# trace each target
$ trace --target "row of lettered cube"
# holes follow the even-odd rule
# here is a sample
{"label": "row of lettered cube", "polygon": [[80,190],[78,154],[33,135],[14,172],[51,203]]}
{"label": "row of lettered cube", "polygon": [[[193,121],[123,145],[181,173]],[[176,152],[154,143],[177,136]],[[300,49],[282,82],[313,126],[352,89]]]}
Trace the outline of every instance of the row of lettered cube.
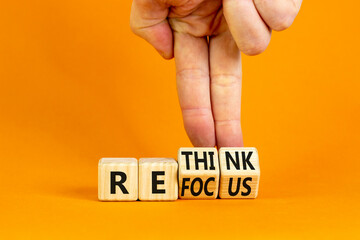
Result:
{"label": "row of lettered cube", "polygon": [[180,148],[178,152],[178,161],[171,158],[140,158],[138,162],[136,158],[104,158],[100,159],[98,169],[98,198],[102,201],[133,201],[137,200],[148,201],[172,201],[178,199],[214,199],[218,197],[223,198],[256,198],[258,193],[260,173],[258,154],[256,148],[243,147],[241,148],[220,148],[219,152],[214,148]]}

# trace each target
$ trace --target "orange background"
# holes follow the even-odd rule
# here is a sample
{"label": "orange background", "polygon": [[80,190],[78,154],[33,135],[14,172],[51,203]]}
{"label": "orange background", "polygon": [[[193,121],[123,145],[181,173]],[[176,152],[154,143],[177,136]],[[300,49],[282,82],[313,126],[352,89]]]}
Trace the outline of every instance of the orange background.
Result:
{"label": "orange background", "polygon": [[360,86],[360,42],[359,1],[317,1],[305,0],[299,15],[290,29],[280,33],[273,33],[271,44],[264,54],[254,57],[243,56],[243,81],[242,122],[245,145],[258,147],[261,169],[259,197],[255,200],[178,201],[167,203],[142,202],[124,203],[103,203],[97,201],[97,164],[100,157],[176,157],[178,148],[191,145],[184,131],[176,91],[174,62],[164,60],[145,42],[131,33],[129,27],[130,1],[84,1],[15,1],[1,1],[0,12],[0,190],[0,238],[44,238],[48,239],[81,238],[122,238],[135,237],[163,239],[234,237],[234,239],[264,237],[278,239],[311,237],[339,238],[360,236],[359,186]]}

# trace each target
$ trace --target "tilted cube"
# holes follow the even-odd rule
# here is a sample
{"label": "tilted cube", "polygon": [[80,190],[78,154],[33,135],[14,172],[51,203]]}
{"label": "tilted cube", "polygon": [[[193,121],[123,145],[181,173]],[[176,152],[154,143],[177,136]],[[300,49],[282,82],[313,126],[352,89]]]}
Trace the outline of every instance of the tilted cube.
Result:
{"label": "tilted cube", "polygon": [[180,148],[178,152],[179,174],[179,197],[182,199],[214,199],[218,196],[219,176],[220,172],[219,170],[219,166],[217,150],[216,148]]}
{"label": "tilted cube", "polygon": [[177,161],[171,158],[141,158],[139,161],[139,199],[143,201],[173,201],[178,199],[178,182],[177,178],[178,172],[178,165]]}
{"label": "tilted cube", "polygon": [[220,183],[219,198],[257,198],[260,176],[260,171],[258,155],[257,148],[243,147],[241,148],[220,148],[219,153],[220,171],[221,175],[220,179]]}
{"label": "tilted cube", "polygon": [[138,163],[137,159],[133,158],[103,158],[99,160],[98,171],[98,199],[102,201],[133,201],[137,200],[138,196]]}

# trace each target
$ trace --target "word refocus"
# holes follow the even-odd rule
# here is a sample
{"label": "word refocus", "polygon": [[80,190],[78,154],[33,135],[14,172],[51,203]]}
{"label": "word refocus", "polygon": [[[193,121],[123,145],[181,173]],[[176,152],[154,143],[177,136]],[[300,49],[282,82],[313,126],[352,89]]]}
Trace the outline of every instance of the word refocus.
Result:
{"label": "word refocus", "polygon": [[98,198],[102,201],[134,201],[138,200],[145,201],[173,201],[179,199],[215,199],[219,197],[223,199],[232,198],[256,198],[258,193],[260,173],[258,154],[256,148],[242,147],[244,148],[221,148],[218,152],[216,148],[180,148],[178,152],[178,160],[170,158],[140,158],[139,161],[134,158],[104,158],[100,159],[98,169]]}

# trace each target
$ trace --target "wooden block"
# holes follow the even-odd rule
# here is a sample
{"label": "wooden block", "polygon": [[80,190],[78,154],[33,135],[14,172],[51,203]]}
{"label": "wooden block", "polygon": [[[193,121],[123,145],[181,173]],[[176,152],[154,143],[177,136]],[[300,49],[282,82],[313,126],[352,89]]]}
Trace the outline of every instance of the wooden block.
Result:
{"label": "wooden block", "polygon": [[178,199],[178,182],[177,178],[178,174],[178,165],[177,161],[171,158],[141,158],[139,161],[139,199],[143,201],[173,201]]}
{"label": "wooden block", "polygon": [[220,148],[219,153],[220,170],[221,174],[219,194],[220,198],[256,198],[258,194],[258,190],[260,177],[260,171],[259,162],[257,148],[245,147],[241,148]]}
{"label": "wooden block", "polygon": [[138,164],[137,159],[133,158],[103,158],[99,160],[98,171],[98,199],[102,201],[133,201],[137,200],[138,196]]}
{"label": "wooden block", "polygon": [[219,168],[218,156],[216,148],[180,148],[178,152],[179,174],[179,197],[182,199],[214,199],[218,196],[219,176],[220,173]]}

